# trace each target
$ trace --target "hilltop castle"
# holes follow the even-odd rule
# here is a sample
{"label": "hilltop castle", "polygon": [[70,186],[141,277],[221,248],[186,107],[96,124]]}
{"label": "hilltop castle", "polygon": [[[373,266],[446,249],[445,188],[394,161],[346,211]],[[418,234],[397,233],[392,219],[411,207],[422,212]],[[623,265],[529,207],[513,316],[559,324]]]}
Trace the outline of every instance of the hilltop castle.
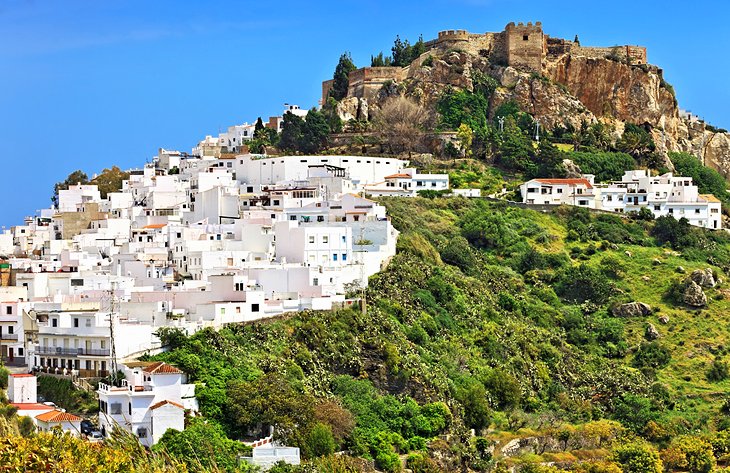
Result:
{"label": "hilltop castle", "polygon": [[[437,38],[425,43],[427,51],[417,61],[418,65],[434,50],[446,51],[450,49],[459,50],[489,58],[491,63],[541,73],[546,61],[554,60],[566,54],[598,58],[608,57],[629,62],[633,64],[647,64],[646,47],[628,45],[609,47],[583,47],[579,42],[560,38],[554,38],[544,34],[541,22],[523,24],[510,22],[502,32],[477,34],[461,30],[447,30],[439,32]],[[402,81],[408,77],[410,66],[402,67],[363,67],[350,73],[348,97],[372,99],[387,81]],[[329,80],[322,83],[322,100],[326,100],[333,81]]]}

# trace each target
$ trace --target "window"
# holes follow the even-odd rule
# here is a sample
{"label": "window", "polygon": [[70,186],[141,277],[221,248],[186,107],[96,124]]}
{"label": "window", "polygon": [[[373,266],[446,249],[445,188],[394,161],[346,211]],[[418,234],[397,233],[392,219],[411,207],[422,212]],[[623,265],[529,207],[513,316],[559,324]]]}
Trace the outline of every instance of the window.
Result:
{"label": "window", "polygon": [[346,261],[347,259],[347,255],[348,254],[344,253],[340,256],[342,256],[342,261]]}
{"label": "window", "polygon": [[607,197],[607,201],[610,202],[613,200],[613,196],[609,195]]}
{"label": "window", "polygon": [[289,220],[294,221],[295,221],[297,217],[295,216],[297,215],[290,215]]}
{"label": "window", "polygon": [[309,237],[309,242],[310,244],[314,244],[315,242],[315,236],[311,235]]}
{"label": "window", "polygon": [[147,428],[145,427],[139,427],[137,430],[137,434],[138,438],[147,438]]}
{"label": "window", "polygon": [[313,286],[318,286],[319,281],[317,277],[313,278]]}
{"label": "window", "polygon": [[346,236],[343,235],[342,238],[342,243],[346,243]]}
{"label": "window", "polygon": [[333,261],[338,261],[338,255],[336,254],[331,255],[333,256]]}
{"label": "window", "polygon": [[73,321],[73,326],[76,328],[80,327],[79,326],[79,320],[78,318],[74,318]]}
{"label": "window", "polygon": [[253,303],[251,306],[251,311],[254,312],[259,312],[259,304],[257,303]]}
{"label": "window", "polygon": [[243,287],[245,286],[243,282],[239,282],[235,283],[235,291],[244,291],[245,288]]}
{"label": "window", "polygon": [[24,356],[24,349],[21,347],[19,347],[18,350],[18,356]]}
{"label": "window", "polygon": [[14,332],[14,326],[10,325],[12,326],[8,326],[8,332],[9,334],[13,334]]}
{"label": "window", "polygon": [[121,403],[113,403],[111,404],[110,405],[110,414],[115,415],[120,415],[122,411]]}
{"label": "window", "polygon": [[528,41],[529,39],[529,35],[523,35],[523,41]]}
{"label": "window", "polygon": [[58,327],[58,319],[54,318],[52,319],[51,320],[52,327]]}
{"label": "window", "polygon": [[132,406],[131,401],[128,405],[128,410],[130,417],[132,414]]}
{"label": "window", "polygon": [[6,314],[8,315],[12,315],[12,306],[7,306],[6,309]]}
{"label": "window", "polygon": [[655,211],[659,211],[660,209],[660,205],[654,205],[654,209]]}
{"label": "window", "polygon": [[[70,283],[72,287],[74,287],[83,286],[84,282],[84,280],[82,279],[71,279]],[[141,242],[141,239],[140,240]]]}
{"label": "window", "polygon": [[225,315],[226,311],[226,309],[225,308],[221,308],[220,310],[220,314],[223,315]]}
{"label": "window", "polygon": [[557,188],[556,191],[556,193],[561,194],[563,193],[563,189],[561,188]]}
{"label": "window", "polygon": [[700,214],[700,209],[695,209],[695,214]]}
{"label": "window", "polygon": [[247,188],[247,192],[250,193],[252,193],[254,190],[253,186],[248,186]]}
{"label": "window", "polygon": [[323,235],[322,238],[322,242],[326,244],[329,242],[329,237],[327,235]]}
{"label": "window", "polygon": [[276,200],[273,200],[273,205],[276,206],[280,205],[280,201],[278,199],[274,199]]}

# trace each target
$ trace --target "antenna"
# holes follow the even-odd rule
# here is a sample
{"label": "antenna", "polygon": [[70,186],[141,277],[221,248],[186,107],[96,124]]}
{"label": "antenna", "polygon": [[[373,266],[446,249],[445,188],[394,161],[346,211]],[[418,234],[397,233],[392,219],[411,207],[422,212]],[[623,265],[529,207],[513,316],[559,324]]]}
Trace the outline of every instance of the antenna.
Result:
{"label": "antenna", "polygon": [[110,292],[110,312],[109,317],[110,331],[111,367],[111,377],[112,385],[116,386],[118,381],[117,378],[117,359],[115,345],[114,318],[116,307],[116,296],[115,291],[116,287],[116,283],[112,281]]}

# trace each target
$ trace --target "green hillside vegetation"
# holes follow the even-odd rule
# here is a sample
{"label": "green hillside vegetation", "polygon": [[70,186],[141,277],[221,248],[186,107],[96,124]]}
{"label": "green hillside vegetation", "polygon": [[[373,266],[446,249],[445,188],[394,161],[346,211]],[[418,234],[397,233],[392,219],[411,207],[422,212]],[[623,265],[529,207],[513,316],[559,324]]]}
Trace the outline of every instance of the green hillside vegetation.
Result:
{"label": "green hillside vegetation", "polygon": [[[722,317],[730,307],[723,284],[707,290],[708,308],[690,309],[675,301],[675,287],[694,269],[712,268],[717,277],[724,278],[730,263],[729,239],[724,233],[711,233],[668,218],[651,221],[641,214],[629,219],[564,207],[549,215],[474,199],[383,199],[395,226],[402,232],[397,255],[386,270],[371,279],[367,292],[367,312],[352,310],[300,313],[274,320],[203,331],[189,338],[170,330],[161,333],[172,350],[155,357],[179,366],[199,385],[198,396],[205,419],[233,439],[259,435],[262,426],[273,424],[283,442],[301,447],[305,459],[324,458],[337,451],[372,461],[378,470],[399,471],[404,461],[415,471],[450,471],[464,467],[482,471],[505,466],[556,461],[567,466],[578,460],[600,461],[603,469],[633,471],[628,465],[642,455],[663,460],[669,470],[683,470],[690,442],[709,445],[712,464],[730,450],[714,444],[729,436],[725,393],[730,386],[726,362],[728,329]],[[545,444],[532,452],[505,457],[498,448],[516,437],[534,437]],[[625,318],[613,317],[611,307],[637,300],[653,307],[650,315]],[[662,336],[650,342],[645,336],[648,323],[655,325]]]}

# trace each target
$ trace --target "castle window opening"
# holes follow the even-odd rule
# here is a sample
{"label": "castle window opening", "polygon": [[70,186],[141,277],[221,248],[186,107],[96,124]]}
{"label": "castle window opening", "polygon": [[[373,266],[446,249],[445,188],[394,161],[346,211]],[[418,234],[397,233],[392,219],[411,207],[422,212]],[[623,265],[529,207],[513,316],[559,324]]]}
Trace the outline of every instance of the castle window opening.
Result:
{"label": "castle window opening", "polygon": [[529,35],[523,35],[523,41],[528,41],[529,39]]}

